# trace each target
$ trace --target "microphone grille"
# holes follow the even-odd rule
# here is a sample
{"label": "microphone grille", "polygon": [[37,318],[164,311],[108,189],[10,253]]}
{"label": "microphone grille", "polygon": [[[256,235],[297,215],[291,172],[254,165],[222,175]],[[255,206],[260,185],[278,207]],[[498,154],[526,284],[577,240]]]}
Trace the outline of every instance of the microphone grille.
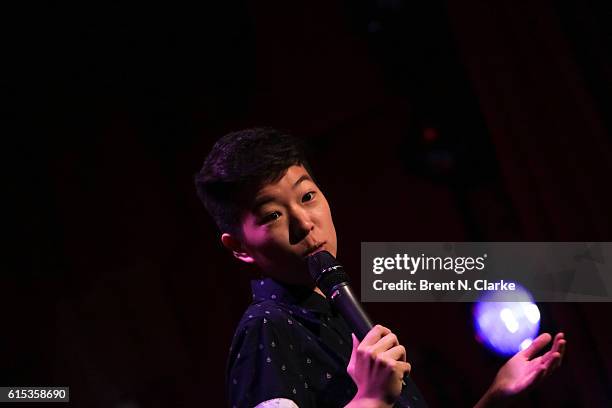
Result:
{"label": "microphone grille", "polygon": [[349,279],[342,266],[328,251],[321,251],[312,255],[307,258],[309,273],[317,285],[327,297],[331,297],[331,289],[335,286],[341,283],[348,283]]}

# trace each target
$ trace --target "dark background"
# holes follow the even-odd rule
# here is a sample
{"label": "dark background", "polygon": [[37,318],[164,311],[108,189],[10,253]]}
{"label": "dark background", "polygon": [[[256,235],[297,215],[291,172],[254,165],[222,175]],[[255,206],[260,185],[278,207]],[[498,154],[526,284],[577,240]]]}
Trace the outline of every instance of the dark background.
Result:
{"label": "dark background", "polygon": [[[612,9],[609,4],[586,1],[444,1],[411,2],[407,0],[274,2],[200,2],[196,5],[90,2],[22,6],[2,12],[3,94],[7,127],[3,137],[7,250],[0,284],[3,327],[0,338],[2,385],[70,385],[72,406],[118,408],[224,406],[224,368],[232,333],[250,297],[247,275],[220,246],[215,228],[195,196],[192,179],[215,140],[228,131],[259,124],[283,128],[309,140],[316,175],[331,204],[339,240],[339,256],[358,286],[360,241],[612,241],[611,192]],[[375,320],[395,330],[408,350],[414,378],[433,407],[471,406],[487,387],[502,362],[475,342],[470,320],[470,304],[366,304]],[[598,407],[612,404],[610,304],[541,304],[543,331],[566,331],[569,348],[562,369],[522,401],[527,406]]]}

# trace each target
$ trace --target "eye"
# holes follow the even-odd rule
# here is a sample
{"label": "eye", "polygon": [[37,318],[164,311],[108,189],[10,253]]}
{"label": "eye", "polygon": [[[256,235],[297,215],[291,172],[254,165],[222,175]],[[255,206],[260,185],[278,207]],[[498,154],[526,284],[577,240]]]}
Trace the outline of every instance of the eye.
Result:
{"label": "eye", "polygon": [[280,217],[280,213],[278,211],[274,211],[264,216],[261,221],[263,225],[264,224],[273,221],[279,218]]}
{"label": "eye", "polygon": [[307,193],[302,197],[302,202],[307,202],[312,200],[313,198],[314,200],[315,192],[313,191],[311,191]]}

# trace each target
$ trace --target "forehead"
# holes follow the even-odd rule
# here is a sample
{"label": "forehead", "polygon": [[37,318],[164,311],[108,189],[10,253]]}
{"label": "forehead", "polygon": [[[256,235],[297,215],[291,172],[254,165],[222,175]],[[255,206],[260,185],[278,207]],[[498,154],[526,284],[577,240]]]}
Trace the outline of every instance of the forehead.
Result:
{"label": "forehead", "polygon": [[281,175],[281,177],[275,180],[265,183],[256,190],[255,194],[255,198],[263,194],[271,193],[277,191],[290,189],[292,190],[304,181],[313,181],[309,173],[302,165],[295,165],[288,168]]}
{"label": "forehead", "polygon": [[306,169],[301,165],[293,165],[286,169],[278,179],[265,183],[256,189],[252,197],[251,207],[255,208],[262,205],[264,203],[272,200],[280,195],[291,193],[304,183],[313,183],[314,182]]}
{"label": "forehead", "polygon": [[311,177],[307,170],[301,165],[293,165],[286,169],[284,173],[282,173],[280,178],[263,184],[257,190],[255,196],[259,195],[263,192],[278,189],[283,189],[287,187],[292,188],[303,181],[312,181]]}

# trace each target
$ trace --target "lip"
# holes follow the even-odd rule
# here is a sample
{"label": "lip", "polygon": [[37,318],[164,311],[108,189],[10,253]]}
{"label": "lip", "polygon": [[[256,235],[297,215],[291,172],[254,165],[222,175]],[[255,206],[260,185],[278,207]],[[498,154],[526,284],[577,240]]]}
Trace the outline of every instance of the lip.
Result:
{"label": "lip", "polygon": [[305,258],[316,253],[324,250],[324,244],[325,246],[326,242],[321,242],[312,246],[305,251],[303,257]]}

